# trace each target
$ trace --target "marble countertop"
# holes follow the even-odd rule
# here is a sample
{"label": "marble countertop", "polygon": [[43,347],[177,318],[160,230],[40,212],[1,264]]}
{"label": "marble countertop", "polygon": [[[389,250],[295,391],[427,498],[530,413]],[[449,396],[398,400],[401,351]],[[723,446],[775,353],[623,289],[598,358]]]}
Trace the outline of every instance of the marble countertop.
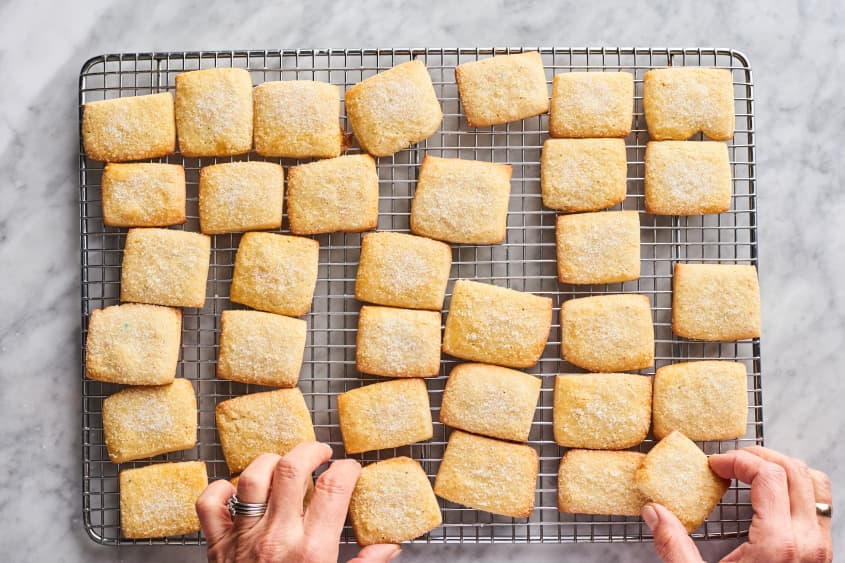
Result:
{"label": "marble countertop", "polygon": [[[837,218],[845,217],[845,195],[841,148],[845,143],[845,112],[839,71],[845,61],[844,5],[836,2],[694,2],[675,0],[636,3],[620,0],[586,5],[582,2],[406,2],[254,1],[234,3],[217,0],[153,3],[113,0],[105,2],[5,2],[0,5],[0,62],[4,74],[0,86],[0,191],[0,270],[3,274],[0,332],[0,474],[5,476],[0,487],[0,553],[5,561],[202,561],[204,548],[104,548],[91,543],[83,529],[80,494],[79,303],[76,92],[79,67],[91,56],[105,52],[233,48],[520,45],[728,46],[747,53],[754,71],[757,120],[760,272],[763,307],[763,396],[767,445],[801,458],[832,475],[835,491],[845,482],[845,449],[839,450],[844,421],[837,407],[845,382],[837,368],[845,327],[845,239]],[[500,561],[654,561],[651,544],[579,545],[518,546],[407,546],[401,560]],[[730,541],[700,544],[708,560],[715,560],[736,546]],[[833,521],[836,548],[845,533],[841,517]]]}

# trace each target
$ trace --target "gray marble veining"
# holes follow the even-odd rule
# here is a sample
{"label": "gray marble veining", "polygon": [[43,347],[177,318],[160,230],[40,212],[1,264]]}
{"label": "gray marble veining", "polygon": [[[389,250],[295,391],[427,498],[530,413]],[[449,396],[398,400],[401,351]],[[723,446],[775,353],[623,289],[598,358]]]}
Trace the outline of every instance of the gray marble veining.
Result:
{"label": "gray marble veining", "polygon": [[[0,489],[0,558],[15,561],[202,561],[202,548],[101,548],[86,538],[82,525],[80,492],[79,307],[76,92],[78,70],[84,60],[102,52],[238,48],[496,45],[619,45],[720,46],[737,48],[749,55],[755,78],[760,236],[760,274],[763,304],[763,379],[766,443],[830,473],[837,493],[845,478],[845,453],[840,448],[844,420],[839,410],[845,381],[836,370],[845,327],[845,239],[838,221],[845,213],[841,148],[845,143],[845,104],[841,92],[845,39],[841,2],[696,2],[675,0],[633,4],[624,0],[599,3],[510,1],[506,2],[252,2],[197,1],[149,3],[114,0],[106,2],[5,2],[0,5],[0,169],[2,173],[0,216],[0,270],[3,274],[0,334],[0,472],[4,477]],[[464,546],[407,546],[402,560],[501,561],[653,561],[651,545]],[[706,558],[713,561],[733,548],[735,542],[701,543]],[[845,533],[840,518],[833,520],[836,548]]]}

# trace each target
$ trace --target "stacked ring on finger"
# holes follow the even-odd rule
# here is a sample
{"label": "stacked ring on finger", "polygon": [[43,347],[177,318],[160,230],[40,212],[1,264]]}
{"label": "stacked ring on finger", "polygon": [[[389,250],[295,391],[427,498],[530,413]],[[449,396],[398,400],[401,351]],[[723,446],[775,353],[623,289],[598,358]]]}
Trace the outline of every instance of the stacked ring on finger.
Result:
{"label": "stacked ring on finger", "polygon": [[263,516],[267,509],[267,503],[253,503],[243,502],[238,499],[237,494],[233,494],[227,503],[227,507],[232,518],[238,515],[257,517]]}
{"label": "stacked ring on finger", "polygon": [[832,505],[827,503],[817,502],[815,503],[816,509],[817,516],[828,517],[828,518],[832,517]]}

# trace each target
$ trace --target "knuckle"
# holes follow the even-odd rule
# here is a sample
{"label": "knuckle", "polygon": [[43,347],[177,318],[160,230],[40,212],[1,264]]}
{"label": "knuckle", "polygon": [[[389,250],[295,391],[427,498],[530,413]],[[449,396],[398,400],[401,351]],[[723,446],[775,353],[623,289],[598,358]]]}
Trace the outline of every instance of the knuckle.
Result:
{"label": "knuckle", "polygon": [[774,463],[769,462],[763,465],[760,472],[765,479],[773,481],[786,481],[786,473],[783,467]]}
{"label": "knuckle", "polygon": [[276,478],[286,480],[296,480],[303,476],[303,470],[293,461],[287,457],[282,457],[277,463],[275,468]]}
{"label": "knuckle", "polygon": [[237,490],[239,497],[248,497],[252,498],[251,494],[259,492],[261,487],[261,483],[259,479],[250,473],[245,472],[240,475],[238,482]]}
{"label": "knuckle", "polygon": [[345,496],[351,493],[351,490],[348,483],[347,483],[336,475],[329,473],[324,473],[316,482],[315,488],[322,493],[331,496]]}
{"label": "knuckle", "polygon": [[776,551],[780,556],[782,562],[793,562],[799,560],[797,546],[794,540],[786,538],[779,542]]}
{"label": "knuckle", "polygon": [[263,562],[276,561],[285,553],[286,549],[284,544],[270,534],[266,534],[257,539],[255,546],[255,560]]}

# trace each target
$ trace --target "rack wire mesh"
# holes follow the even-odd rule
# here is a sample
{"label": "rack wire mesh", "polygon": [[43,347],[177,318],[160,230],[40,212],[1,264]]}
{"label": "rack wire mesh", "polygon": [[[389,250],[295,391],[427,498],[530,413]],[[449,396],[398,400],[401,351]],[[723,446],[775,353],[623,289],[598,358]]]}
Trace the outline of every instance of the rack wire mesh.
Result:
{"label": "rack wire mesh", "polygon": [[[538,365],[530,371],[544,382],[529,441],[541,456],[533,516],[523,519],[496,516],[440,500],[444,524],[414,542],[445,543],[603,542],[646,541],[652,535],[638,517],[561,514],[556,507],[558,463],[564,450],[554,443],[551,424],[554,375],[580,371],[560,359],[559,305],[568,298],[630,291],[650,296],[656,339],[656,367],[683,361],[720,358],[743,362],[748,368],[749,423],[744,438],[699,444],[708,454],[763,442],[759,339],[725,343],[707,343],[676,338],[671,331],[671,277],[675,262],[739,263],[757,265],[754,104],[751,68],[744,55],[732,49],[641,48],[531,48],[318,49],[270,51],[211,51],[100,55],[84,63],[79,79],[79,110],[88,101],[172,91],[177,73],[203,68],[235,66],[249,70],[255,84],[271,80],[306,79],[336,83],[342,91],[368,77],[416,57],[426,62],[445,115],[441,129],[429,139],[377,162],[380,182],[379,230],[408,231],[410,206],[418,169],[424,154],[512,163],[513,173],[506,242],[490,246],[453,245],[453,264],[444,312],[445,320],[454,279],[470,278],[552,297],[555,306],[550,340]],[[615,209],[635,209],[641,213],[641,277],[638,281],[590,286],[571,286],[557,282],[554,231],[555,212],[542,207],[539,188],[541,147],[549,129],[547,114],[496,127],[468,128],[460,107],[453,71],[457,64],[524,50],[540,50],[549,84],[554,74],[573,71],[622,71],[634,74],[636,88],[633,132],[626,139],[628,159],[628,198]],[[705,66],[729,69],[733,77],[737,128],[729,149],[733,180],[732,210],[718,215],[675,217],[646,215],[643,204],[644,152],[648,136],[642,110],[642,80],[646,70],[670,66]],[[264,388],[214,378],[221,311],[238,307],[227,300],[239,235],[214,236],[205,307],[183,310],[182,348],[177,376],[191,379],[198,394],[198,443],[193,449],[120,465],[110,463],[103,438],[101,402],[120,387],[82,378],[82,491],[85,528],[92,539],[102,544],[202,544],[202,534],[146,540],[130,540],[120,536],[118,472],[126,468],[166,461],[197,459],[206,461],[211,479],[229,477],[215,428],[214,409],[217,402]],[[308,341],[299,385],[311,410],[318,440],[331,444],[335,458],[344,457],[335,401],[336,394],[379,380],[356,372],[354,352],[358,309],[353,290],[362,235],[334,233],[315,237],[320,243],[319,275],[312,310],[307,316]],[[103,226],[100,189],[102,164],[88,159],[79,145],[82,348],[92,310],[119,303],[120,266],[126,230]],[[752,514],[747,486],[734,483],[708,521],[692,535],[698,539],[738,537],[747,534]],[[450,430],[435,422],[433,438],[425,443],[353,456],[365,463],[400,455],[416,458],[433,480]],[[182,228],[198,232],[197,190],[200,167],[235,160],[270,160],[290,167],[300,161],[261,158],[253,154],[231,158],[184,158],[179,153],[157,160],[185,166],[188,194],[188,221]],[[438,377],[426,380],[436,421],[446,377],[456,360],[445,356]],[[354,543],[354,535],[347,525],[340,541]],[[647,451],[655,442],[650,434],[638,450]],[[350,131],[344,114],[341,126]]]}

